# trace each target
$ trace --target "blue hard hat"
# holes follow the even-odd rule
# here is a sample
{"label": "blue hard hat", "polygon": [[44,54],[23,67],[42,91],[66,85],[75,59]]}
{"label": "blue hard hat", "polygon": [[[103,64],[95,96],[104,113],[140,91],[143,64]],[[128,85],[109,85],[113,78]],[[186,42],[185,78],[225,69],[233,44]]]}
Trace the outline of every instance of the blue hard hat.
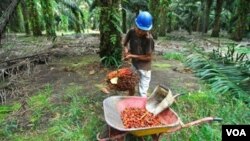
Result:
{"label": "blue hard hat", "polygon": [[150,13],[146,11],[140,11],[138,15],[135,20],[136,25],[139,29],[147,31],[151,30],[153,25],[152,26],[152,21],[153,19]]}

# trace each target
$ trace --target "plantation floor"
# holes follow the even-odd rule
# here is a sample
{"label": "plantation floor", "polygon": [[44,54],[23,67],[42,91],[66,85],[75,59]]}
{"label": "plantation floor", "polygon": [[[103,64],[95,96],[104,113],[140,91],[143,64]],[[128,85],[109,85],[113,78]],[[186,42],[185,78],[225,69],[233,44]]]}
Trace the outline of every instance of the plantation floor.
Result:
{"label": "plantation floor", "polygon": [[[109,96],[116,95],[126,95],[126,92],[111,91],[111,94],[105,94],[100,91],[100,86],[105,85],[105,76],[110,70],[100,65],[100,59],[97,54],[98,50],[99,40],[98,35],[76,35],[58,36],[53,43],[42,36],[39,38],[10,35],[3,40],[3,46],[0,52],[1,62],[7,59],[12,59],[29,55],[36,54],[43,52],[51,52],[49,60],[46,64],[37,64],[33,67],[31,75],[23,74],[15,80],[20,92],[7,97],[5,105],[13,105],[18,102],[20,105],[18,109],[12,108],[9,113],[3,113],[3,117],[0,121],[6,121],[0,126],[6,128],[0,131],[0,140],[16,140],[17,138],[25,140],[31,140],[41,138],[45,140],[57,140],[56,138],[63,140],[69,138],[72,140],[81,138],[83,140],[92,140],[101,129],[100,127],[91,127],[94,126],[101,126],[105,124],[103,116],[102,101]],[[175,36],[167,36],[156,41],[155,54],[152,67],[152,79],[149,92],[151,92],[159,83],[169,87],[175,93],[189,93],[201,90],[199,80],[192,74],[192,70],[186,68],[180,60],[168,60],[163,57],[165,53],[174,53],[178,52],[182,54],[186,53],[186,45],[197,38],[189,36],[179,36],[175,34]],[[200,42],[201,47],[210,49],[214,46],[207,39]],[[72,133],[67,137],[59,136],[66,132]],[[99,123],[94,123],[90,122],[93,117],[98,118],[94,121]],[[46,97],[34,97],[41,94],[48,96]],[[61,121],[61,124],[55,124]],[[13,124],[14,127],[8,127]],[[75,122],[81,122],[76,124]]]}
{"label": "plantation floor", "polygon": [[[7,59],[11,59],[47,52],[51,53],[49,61],[45,64],[36,65],[31,75],[29,81],[37,88],[41,87],[45,84],[49,83],[58,85],[58,89],[64,85],[72,83],[80,84],[84,86],[92,86],[93,89],[96,84],[102,84],[105,78],[105,74],[110,70],[101,66],[99,62],[100,58],[97,54],[98,50],[99,40],[98,35],[74,35],[57,37],[54,43],[44,37],[37,38],[33,37],[21,37],[10,35],[4,42],[0,60],[3,61]],[[176,92],[186,92],[199,89],[196,78],[192,76],[192,71],[184,66],[180,61],[172,59],[173,60],[167,60],[163,58],[163,53],[181,53],[186,50],[183,49],[187,42],[185,38],[183,42],[179,39],[171,41],[171,40],[160,39],[159,41],[156,41],[156,49],[153,62],[152,79],[150,87],[150,91],[155,88],[156,85],[161,84],[168,86]]]}

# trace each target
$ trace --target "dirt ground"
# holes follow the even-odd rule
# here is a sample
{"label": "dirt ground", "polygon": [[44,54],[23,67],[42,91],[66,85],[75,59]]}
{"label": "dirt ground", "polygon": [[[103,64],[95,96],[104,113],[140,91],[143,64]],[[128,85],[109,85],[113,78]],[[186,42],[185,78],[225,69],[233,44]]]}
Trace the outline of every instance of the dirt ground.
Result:
{"label": "dirt ground", "polygon": [[[98,61],[98,55],[86,55],[80,58],[82,59],[87,58],[93,58],[94,62],[89,64],[82,68],[72,69],[66,64],[60,63],[60,58],[55,58],[50,62],[46,65],[37,65],[34,70],[34,73],[30,77],[33,82],[33,86],[37,84],[37,88],[47,83],[55,84],[55,88],[59,90],[64,86],[66,86],[72,83],[79,84],[89,87],[89,92],[92,89],[96,89],[98,85],[106,84],[105,81],[105,76],[110,70],[101,66]],[[152,92],[155,87],[160,84],[164,85],[176,92],[184,92],[193,91],[199,89],[199,86],[197,82],[197,78],[195,78],[189,69],[185,68],[182,63],[176,61],[172,61],[164,60],[164,58],[160,56],[155,56],[155,59],[153,63],[152,76],[149,93]],[[78,58],[70,57],[68,61],[74,63],[78,63],[74,59]],[[162,67],[157,64],[167,64]],[[120,93],[118,92],[114,92],[115,94]]]}
{"label": "dirt ground", "polygon": [[[49,52],[51,53],[49,61],[45,64],[40,64],[35,66],[32,73],[29,77],[33,85],[43,86],[42,85],[48,83],[56,84],[59,90],[61,85],[66,85],[71,83],[75,83],[90,86],[88,85],[94,86],[97,84],[103,83],[105,75],[109,70],[100,66],[98,54],[99,38],[97,34],[89,35],[70,35],[57,37],[55,41],[53,42],[44,37],[37,38],[29,37],[20,37],[16,35],[11,35],[2,41],[4,46],[0,52],[0,58],[1,62],[8,59],[17,58],[33,54],[37,54],[45,52]],[[155,53],[152,68],[152,78],[149,93],[154,89],[156,85],[161,84],[168,86],[174,91],[179,92],[186,92],[199,89],[199,85],[197,84],[197,80],[193,75],[189,69],[184,66],[181,62],[172,60],[165,60],[162,56],[163,53],[172,52],[183,52],[187,38],[182,41],[176,40],[157,40],[156,42]],[[88,61],[85,62],[91,64],[82,64],[84,58],[92,60],[94,62]],[[75,64],[75,68],[70,65],[70,63]],[[12,45],[15,48],[11,48]],[[3,53],[7,51],[7,54]]]}

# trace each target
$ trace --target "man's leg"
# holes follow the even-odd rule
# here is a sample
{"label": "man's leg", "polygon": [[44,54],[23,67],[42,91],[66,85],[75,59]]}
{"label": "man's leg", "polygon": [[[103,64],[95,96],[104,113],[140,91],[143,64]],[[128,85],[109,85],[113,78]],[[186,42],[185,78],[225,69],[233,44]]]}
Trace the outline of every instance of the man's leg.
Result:
{"label": "man's leg", "polygon": [[151,78],[151,71],[142,70],[138,70],[140,74],[139,88],[139,92],[140,96],[145,97],[147,97],[147,91],[148,91]]}

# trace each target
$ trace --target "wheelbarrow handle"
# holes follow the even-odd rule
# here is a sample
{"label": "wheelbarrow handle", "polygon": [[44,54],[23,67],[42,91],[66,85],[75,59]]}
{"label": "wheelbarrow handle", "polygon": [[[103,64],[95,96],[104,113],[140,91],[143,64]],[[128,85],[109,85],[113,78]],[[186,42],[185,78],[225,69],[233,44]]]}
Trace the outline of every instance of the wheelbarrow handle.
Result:
{"label": "wheelbarrow handle", "polygon": [[224,119],[216,117],[212,120],[215,121],[216,121],[220,122]]}
{"label": "wheelbarrow handle", "polygon": [[197,125],[208,122],[215,121],[222,121],[222,118],[214,117],[207,117],[194,121],[191,122],[183,125],[182,127],[184,128],[192,126]]}
{"label": "wheelbarrow handle", "polygon": [[181,123],[183,124],[181,125],[169,130],[168,132],[167,130],[167,133],[171,133],[175,132],[184,128],[187,128],[192,126],[199,125],[203,123],[214,121],[222,121],[222,118],[212,117],[207,117],[194,121],[190,122],[186,124]]}

